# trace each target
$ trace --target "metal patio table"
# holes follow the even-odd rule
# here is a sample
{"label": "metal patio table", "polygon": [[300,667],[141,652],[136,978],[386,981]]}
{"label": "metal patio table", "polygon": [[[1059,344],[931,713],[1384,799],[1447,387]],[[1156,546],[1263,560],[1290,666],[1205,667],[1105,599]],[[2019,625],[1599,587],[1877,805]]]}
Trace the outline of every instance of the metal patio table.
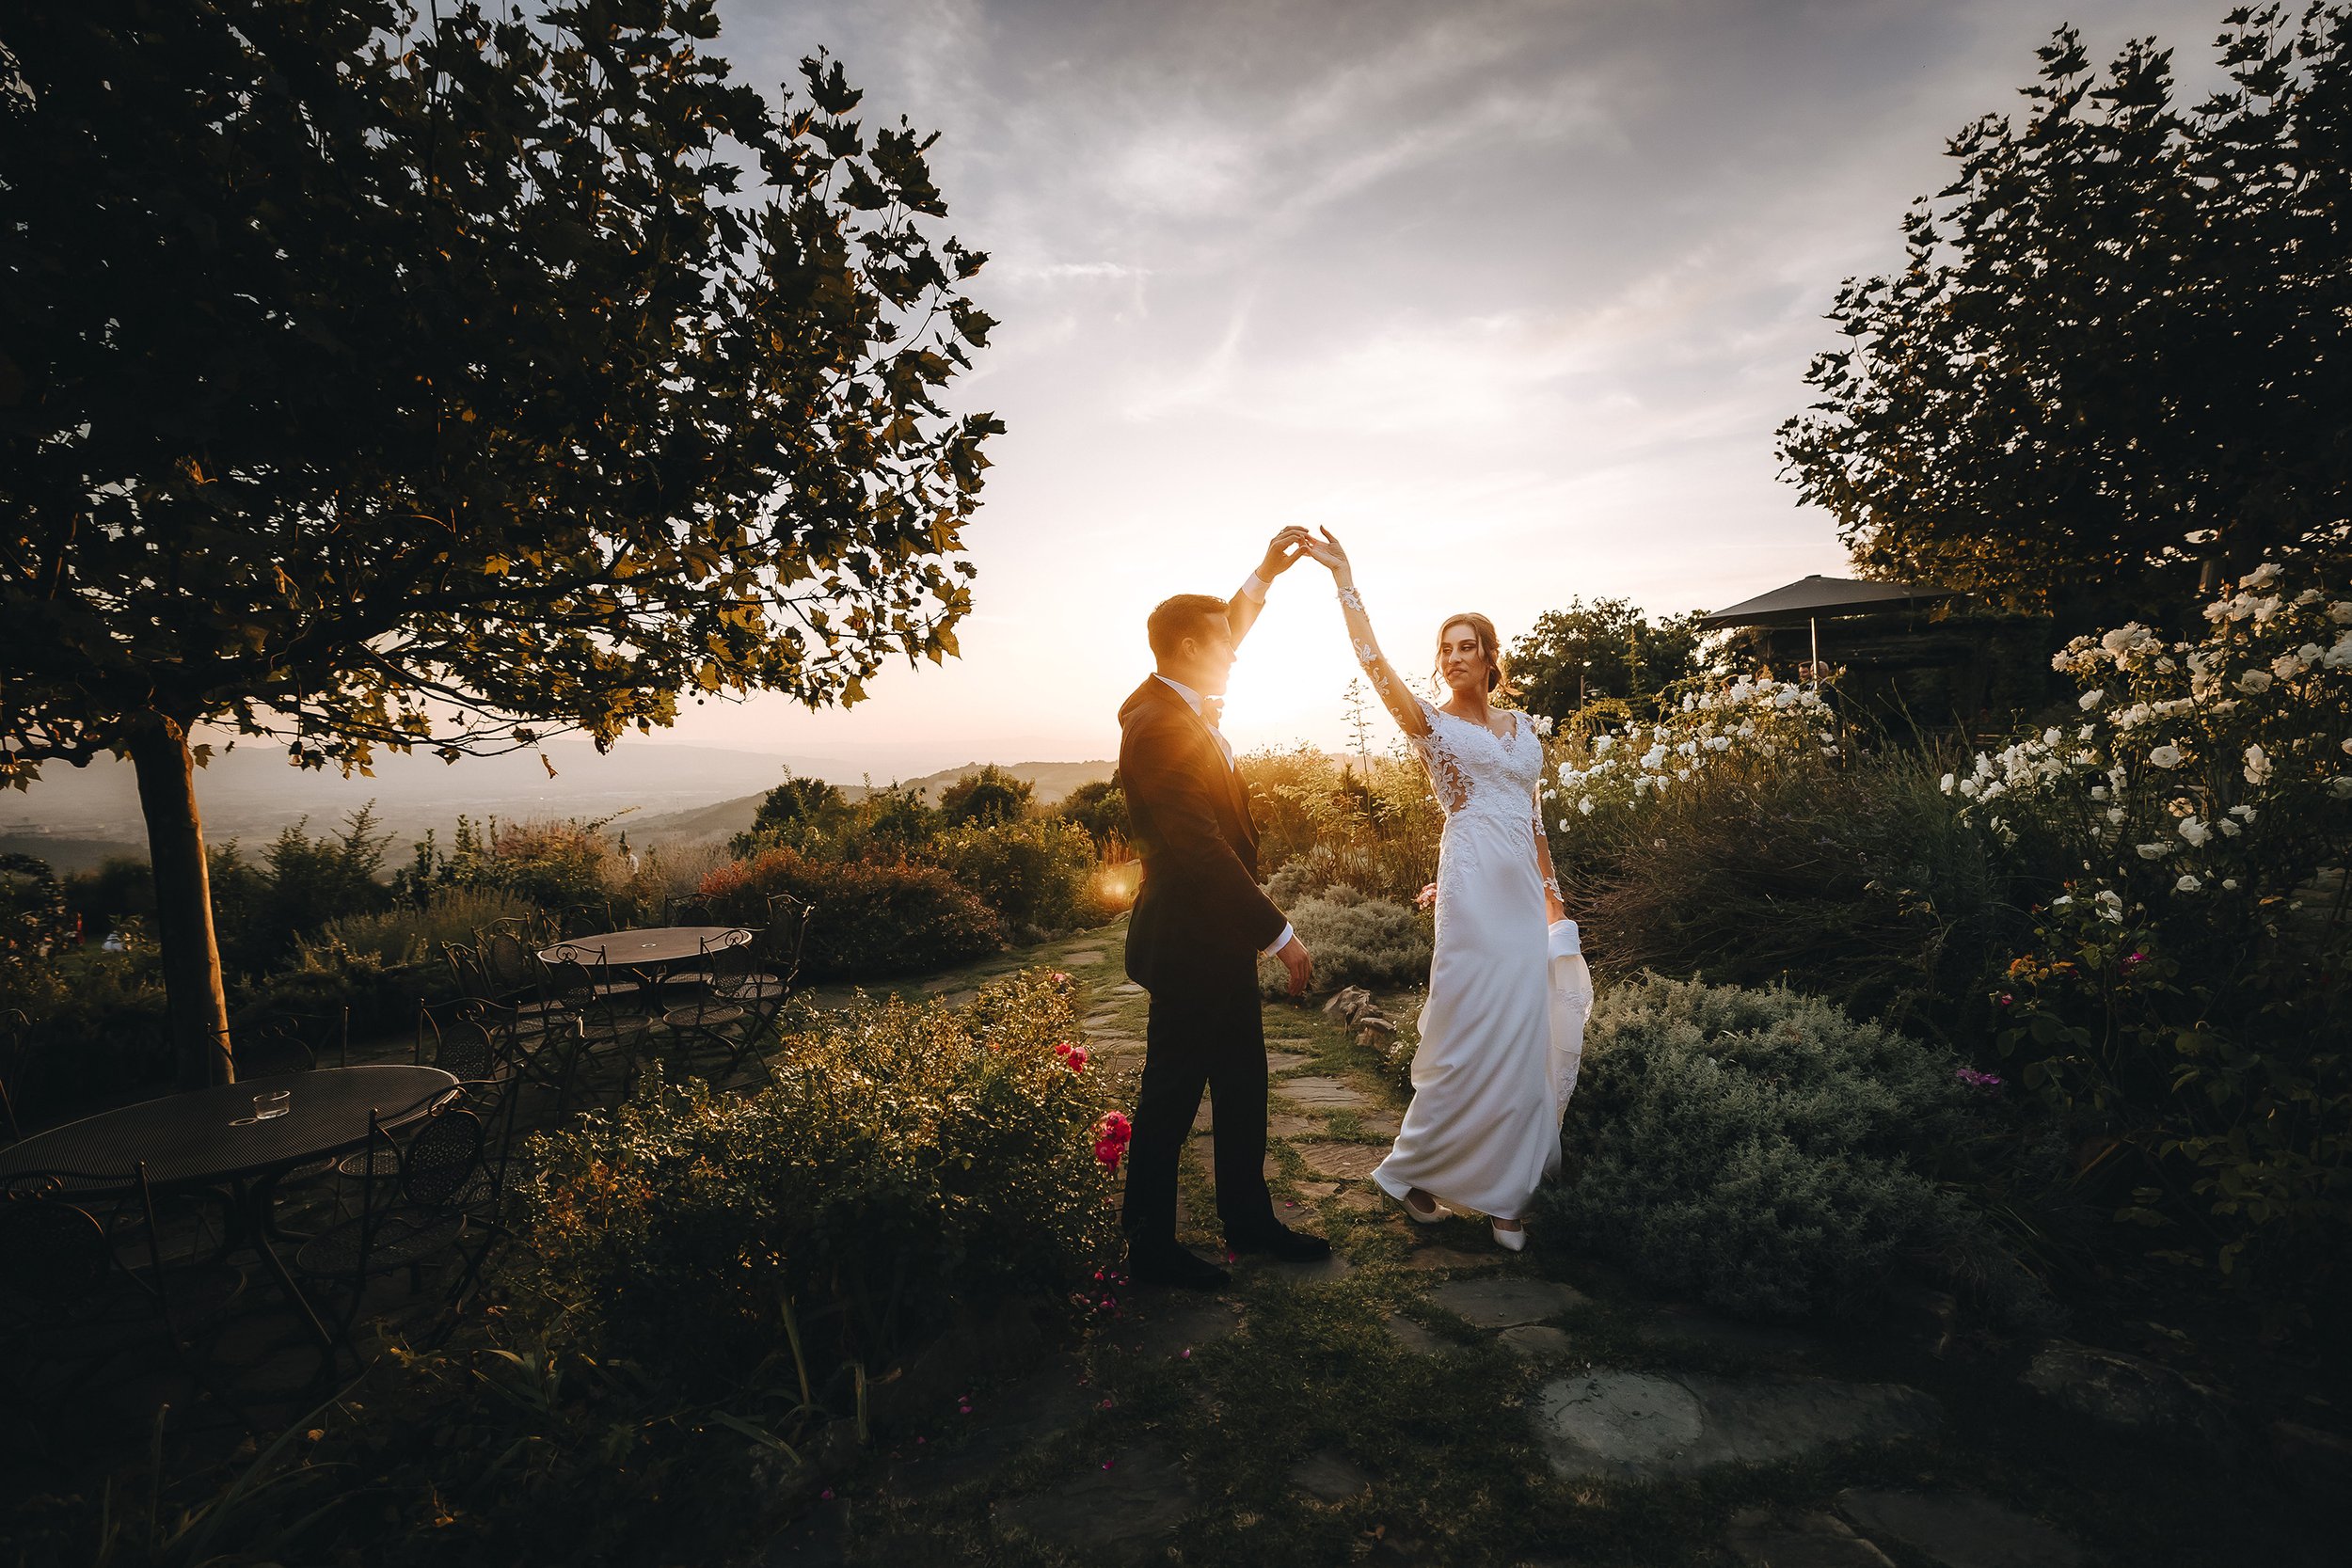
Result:
{"label": "metal patio table", "polygon": [[[68,1123],[0,1149],[0,1179],[36,1172],[121,1172],[119,1179],[93,1177],[62,1180],[62,1193],[103,1196],[135,1190],[135,1167],[143,1162],[153,1189],[218,1188],[227,1196],[223,1257],[242,1244],[255,1251],[325,1350],[334,1343],[271,1243],[278,1234],[270,1211],[278,1183],[290,1170],[315,1161],[337,1157],[367,1144],[372,1112],[379,1127],[390,1128],[425,1116],[459,1081],[439,1068],[386,1065],[326,1069],[217,1085],[135,1103]],[[263,1120],[254,1118],[255,1095],[281,1090],[291,1094],[286,1114]]]}
{"label": "metal patio table", "polygon": [[710,951],[734,947],[752,941],[752,932],[743,927],[694,926],[623,929],[573,938],[538,951],[538,958],[550,965],[572,959],[599,958],[609,970],[627,970],[636,978],[642,998],[649,995],[679,965],[697,963]]}

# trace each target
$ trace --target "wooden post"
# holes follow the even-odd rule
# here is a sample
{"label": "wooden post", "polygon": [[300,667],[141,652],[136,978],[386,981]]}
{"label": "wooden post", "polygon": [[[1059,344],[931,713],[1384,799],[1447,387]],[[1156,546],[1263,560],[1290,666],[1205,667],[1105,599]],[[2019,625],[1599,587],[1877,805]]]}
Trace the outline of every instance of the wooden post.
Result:
{"label": "wooden post", "polygon": [[184,1089],[234,1081],[221,967],[210,900],[208,865],[193,785],[193,760],[182,722],[152,713],[132,732],[129,744],[145,816],[157,904],[157,930],[180,1087]]}

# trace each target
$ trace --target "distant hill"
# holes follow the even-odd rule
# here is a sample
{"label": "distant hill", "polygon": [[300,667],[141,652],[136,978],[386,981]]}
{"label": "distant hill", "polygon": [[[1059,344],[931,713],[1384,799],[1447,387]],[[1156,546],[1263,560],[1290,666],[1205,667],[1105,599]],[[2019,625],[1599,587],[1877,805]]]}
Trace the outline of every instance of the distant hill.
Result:
{"label": "distant hill", "polygon": [[[630,818],[626,824],[632,842],[649,845],[664,842],[711,840],[749,831],[766,791],[700,808],[655,816]],[[1110,779],[1117,766],[1109,759],[1077,762],[1027,762],[1003,766],[1004,772],[1031,784],[1040,803],[1058,802],[1082,784]],[[945,787],[985,766],[976,762],[899,782],[935,805]],[[865,785],[844,785],[843,794],[853,800],[868,793]]]}

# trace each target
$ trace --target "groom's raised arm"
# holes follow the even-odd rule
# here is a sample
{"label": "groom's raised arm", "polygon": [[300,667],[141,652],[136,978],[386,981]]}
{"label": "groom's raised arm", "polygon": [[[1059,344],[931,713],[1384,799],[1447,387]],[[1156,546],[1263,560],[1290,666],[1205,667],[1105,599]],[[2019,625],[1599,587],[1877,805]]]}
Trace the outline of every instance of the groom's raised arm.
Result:
{"label": "groom's raised arm", "polygon": [[1307,530],[1292,526],[1281,531],[1269,543],[1263,560],[1230,600],[1227,618],[1231,639],[1238,648],[1264,607],[1265,594],[1272,582],[1303,554]]}

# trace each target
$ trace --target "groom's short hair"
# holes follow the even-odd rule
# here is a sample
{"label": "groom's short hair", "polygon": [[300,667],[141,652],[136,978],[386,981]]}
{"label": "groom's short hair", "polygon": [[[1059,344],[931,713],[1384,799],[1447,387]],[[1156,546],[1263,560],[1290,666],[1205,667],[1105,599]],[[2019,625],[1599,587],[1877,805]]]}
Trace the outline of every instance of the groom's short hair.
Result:
{"label": "groom's short hair", "polygon": [[1229,615],[1229,601],[1207,594],[1186,594],[1169,597],[1152,610],[1147,621],[1147,637],[1154,658],[1165,660],[1177,655],[1184,637],[1205,635],[1204,624],[1212,615],[1221,621]]}

